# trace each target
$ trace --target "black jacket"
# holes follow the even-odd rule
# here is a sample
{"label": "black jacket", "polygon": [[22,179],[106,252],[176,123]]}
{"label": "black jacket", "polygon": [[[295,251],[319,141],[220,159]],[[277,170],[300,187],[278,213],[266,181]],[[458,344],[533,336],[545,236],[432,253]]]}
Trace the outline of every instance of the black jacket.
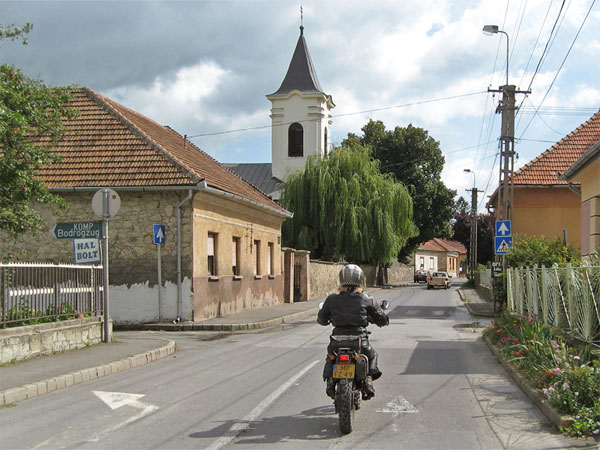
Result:
{"label": "black jacket", "polygon": [[389,324],[389,318],[373,298],[362,293],[350,291],[346,291],[338,294],[332,294],[327,297],[321,310],[319,311],[317,319],[318,323],[325,326],[330,323],[335,327],[334,334],[336,334],[354,331],[361,332],[367,327],[370,321],[381,327]]}

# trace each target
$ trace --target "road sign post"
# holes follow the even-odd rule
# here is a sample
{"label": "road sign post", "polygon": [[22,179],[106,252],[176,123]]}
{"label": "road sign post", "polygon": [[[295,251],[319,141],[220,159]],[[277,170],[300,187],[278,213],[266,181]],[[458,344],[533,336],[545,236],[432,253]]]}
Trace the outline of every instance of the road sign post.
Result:
{"label": "road sign post", "polygon": [[111,338],[110,334],[109,287],[109,241],[108,222],[118,211],[120,207],[120,197],[113,189],[104,188],[95,192],[92,201],[92,208],[95,213],[103,219],[102,222],[103,256],[104,278],[103,288],[104,290],[104,342],[109,344]]}
{"label": "road sign post", "polygon": [[161,260],[161,247],[165,242],[165,225],[153,224],[153,240],[157,247],[157,256],[158,278],[158,311],[159,323],[163,322],[162,321],[162,273]]}

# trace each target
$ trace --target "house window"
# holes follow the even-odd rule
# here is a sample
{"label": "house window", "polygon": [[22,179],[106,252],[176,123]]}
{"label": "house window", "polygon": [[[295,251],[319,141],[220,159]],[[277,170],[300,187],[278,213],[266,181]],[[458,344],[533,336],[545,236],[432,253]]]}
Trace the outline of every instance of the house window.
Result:
{"label": "house window", "polygon": [[324,155],[327,156],[328,154],[328,131],[326,127],[324,130]]}
{"label": "house window", "polygon": [[208,276],[217,276],[217,262],[216,258],[217,250],[217,233],[208,232],[207,245],[208,267]]}
{"label": "house window", "polygon": [[303,157],[303,128],[301,124],[296,122],[291,124],[288,130],[288,157]]}
{"label": "house window", "polygon": [[235,277],[236,276],[240,275],[239,258],[240,246],[240,237],[233,237],[232,240],[232,273]]}
{"label": "house window", "polygon": [[268,275],[274,275],[274,266],[273,268],[274,260],[274,244],[270,242],[271,243],[268,243],[267,266]]}
{"label": "house window", "polygon": [[434,261],[434,257],[430,257],[430,267],[428,267],[432,270],[435,270]]}
{"label": "house window", "polygon": [[419,268],[422,270],[426,269],[425,268],[424,260],[424,256],[421,256],[420,259]]}
{"label": "house window", "polygon": [[260,240],[255,240],[254,243],[254,275],[260,275],[261,273],[260,260]]}

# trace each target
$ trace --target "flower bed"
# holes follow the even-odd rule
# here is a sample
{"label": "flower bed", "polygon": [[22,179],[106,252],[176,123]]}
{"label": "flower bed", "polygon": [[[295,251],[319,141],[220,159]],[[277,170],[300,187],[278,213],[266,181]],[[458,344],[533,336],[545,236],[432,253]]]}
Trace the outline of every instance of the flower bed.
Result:
{"label": "flower bed", "polygon": [[485,330],[484,334],[499,351],[502,358],[524,377],[531,386],[539,391],[544,401],[559,413],[574,417],[569,426],[561,428],[571,436],[596,435],[600,434],[600,361],[592,361],[590,346],[570,346],[557,329],[553,329],[530,318],[520,318],[507,313],[498,318]]}

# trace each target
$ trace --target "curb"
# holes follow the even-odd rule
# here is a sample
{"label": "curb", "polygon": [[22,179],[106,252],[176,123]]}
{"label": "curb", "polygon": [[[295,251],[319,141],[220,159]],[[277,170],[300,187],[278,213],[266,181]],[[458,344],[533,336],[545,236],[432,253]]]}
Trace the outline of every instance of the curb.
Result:
{"label": "curb", "polygon": [[294,313],[271,319],[257,322],[241,323],[230,324],[224,323],[220,324],[210,323],[184,323],[170,324],[166,323],[148,324],[119,327],[116,329],[131,330],[164,331],[232,331],[251,330],[267,328],[287,323],[291,323],[298,320],[314,315],[318,312],[318,307],[308,310]]}
{"label": "curb", "polygon": [[124,371],[125,370],[145,365],[163,358],[170,355],[176,351],[176,341],[169,341],[166,345],[150,351],[94,367],[73,372],[23,386],[0,391],[0,407],[14,404],[18,402],[72,386],[81,383]]}
{"label": "curb", "polygon": [[574,421],[571,416],[562,415],[556,411],[549,405],[543,401],[543,396],[536,390],[531,387],[522,375],[517,372],[514,368],[503,359],[499,350],[491,342],[486,336],[483,336],[484,340],[496,358],[530,400],[535,404],[556,427],[568,427],[572,425]]}
{"label": "curb", "polygon": [[470,303],[465,297],[463,292],[459,289],[457,289],[458,292],[461,299],[467,308],[467,309],[471,315],[478,317],[488,317],[490,318],[497,317],[497,314],[492,311],[488,312],[478,312],[474,310],[470,307]]}

